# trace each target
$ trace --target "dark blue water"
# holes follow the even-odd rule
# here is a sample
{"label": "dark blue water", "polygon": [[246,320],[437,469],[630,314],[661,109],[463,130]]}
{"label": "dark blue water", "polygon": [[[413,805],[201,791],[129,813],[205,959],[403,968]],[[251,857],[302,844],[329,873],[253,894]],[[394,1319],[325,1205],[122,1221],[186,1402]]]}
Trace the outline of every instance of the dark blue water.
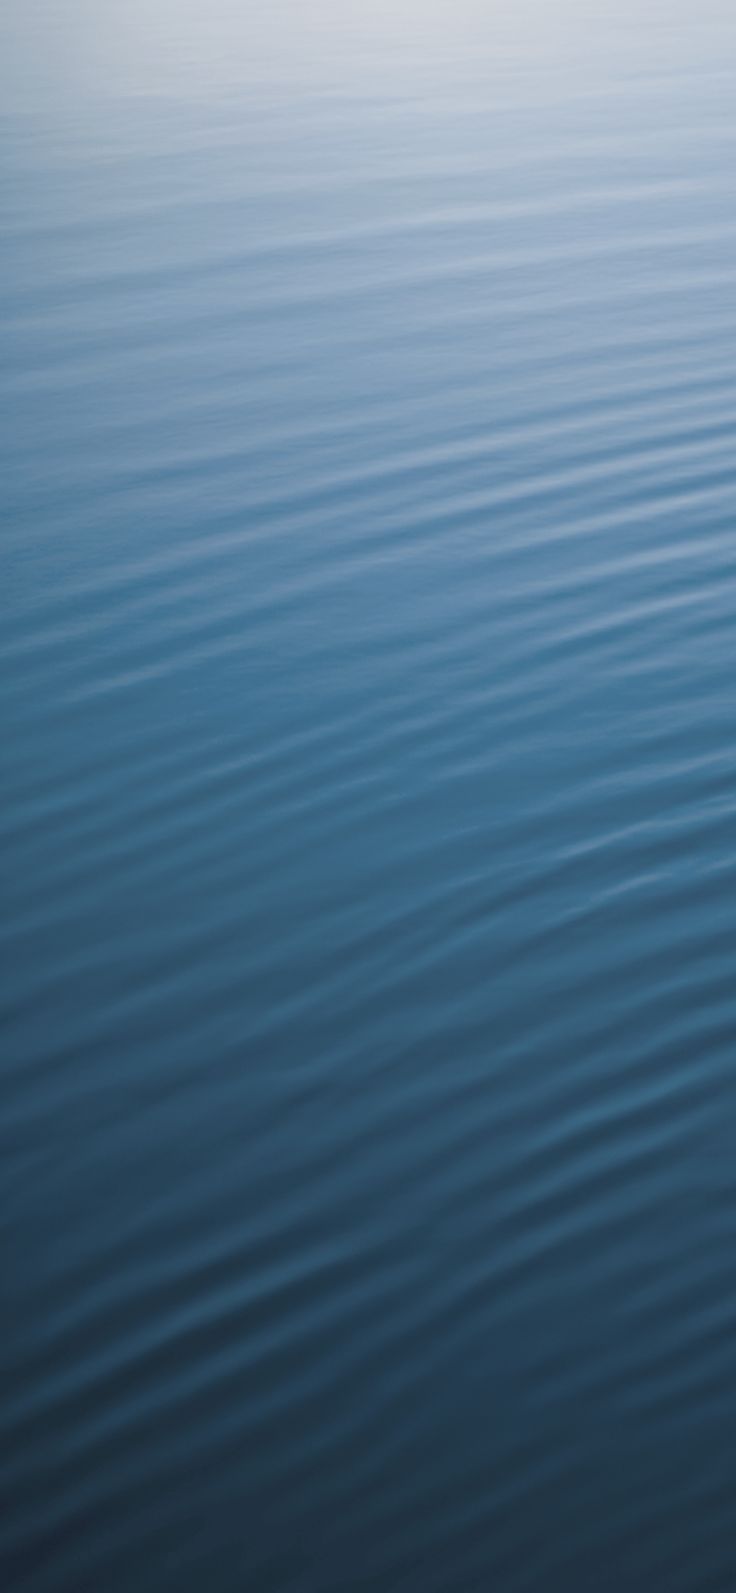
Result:
{"label": "dark blue water", "polygon": [[431,4],[265,6],[10,3],[3,19],[2,287],[4,1040],[2,1069],[2,1588],[22,1593],[730,1593],[736,1583],[736,25],[730,5]]}

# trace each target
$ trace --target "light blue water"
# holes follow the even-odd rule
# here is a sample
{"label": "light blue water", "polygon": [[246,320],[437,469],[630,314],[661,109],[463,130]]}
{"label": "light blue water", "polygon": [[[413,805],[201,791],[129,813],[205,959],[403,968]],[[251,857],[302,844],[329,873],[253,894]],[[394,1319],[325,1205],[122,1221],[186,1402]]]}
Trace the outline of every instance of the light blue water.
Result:
{"label": "light blue water", "polygon": [[428,5],[256,7],[39,1],[3,13],[2,310],[4,916],[2,1482],[0,1545],[7,1593],[645,1593],[730,1593],[736,1583],[733,1512],[736,1483],[736,32],[730,6]]}

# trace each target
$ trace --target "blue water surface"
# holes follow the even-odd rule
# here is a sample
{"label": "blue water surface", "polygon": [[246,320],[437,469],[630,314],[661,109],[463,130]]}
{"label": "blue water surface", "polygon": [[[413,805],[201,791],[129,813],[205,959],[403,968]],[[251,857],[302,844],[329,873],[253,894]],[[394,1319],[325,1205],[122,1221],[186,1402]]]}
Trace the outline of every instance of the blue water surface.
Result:
{"label": "blue water surface", "polygon": [[736,17],[730,4],[491,3],[295,4],[11,2],[0,26],[2,103],[3,850],[5,879],[1,1177],[5,1300],[0,1366],[4,1593],[730,1593],[736,1584],[736,99]]}

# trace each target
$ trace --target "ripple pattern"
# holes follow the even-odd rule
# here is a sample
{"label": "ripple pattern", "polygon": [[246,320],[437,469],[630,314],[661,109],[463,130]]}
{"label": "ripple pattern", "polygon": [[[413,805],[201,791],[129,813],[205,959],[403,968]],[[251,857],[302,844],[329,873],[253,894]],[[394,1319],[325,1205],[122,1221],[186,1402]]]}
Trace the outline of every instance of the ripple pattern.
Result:
{"label": "ripple pattern", "polygon": [[6,620],[0,642],[5,759],[2,1185],[6,1250],[1,1553],[8,1593],[242,1593],[620,1593],[728,1593],[736,1577],[732,1524],[736,1468],[736,696],[736,253],[734,36],[722,7],[707,4],[692,59],[677,0],[681,56],[661,64],[649,24],[597,84],[504,49],[476,72],[470,44],[431,75],[358,94],[276,86],[127,94],[4,115],[3,556]]}

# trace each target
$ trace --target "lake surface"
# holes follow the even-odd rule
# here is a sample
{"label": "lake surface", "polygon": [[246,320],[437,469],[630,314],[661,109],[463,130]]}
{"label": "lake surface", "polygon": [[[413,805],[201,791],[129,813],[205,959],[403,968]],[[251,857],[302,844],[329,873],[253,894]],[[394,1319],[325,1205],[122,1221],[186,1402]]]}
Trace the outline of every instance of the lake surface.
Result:
{"label": "lake surface", "polygon": [[2,1587],[15,1593],[731,1593],[736,1580],[736,19],[728,4],[645,6],[439,3],[259,5],[11,3],[2,17],[3,844],[5,885],[2,1098]]}

